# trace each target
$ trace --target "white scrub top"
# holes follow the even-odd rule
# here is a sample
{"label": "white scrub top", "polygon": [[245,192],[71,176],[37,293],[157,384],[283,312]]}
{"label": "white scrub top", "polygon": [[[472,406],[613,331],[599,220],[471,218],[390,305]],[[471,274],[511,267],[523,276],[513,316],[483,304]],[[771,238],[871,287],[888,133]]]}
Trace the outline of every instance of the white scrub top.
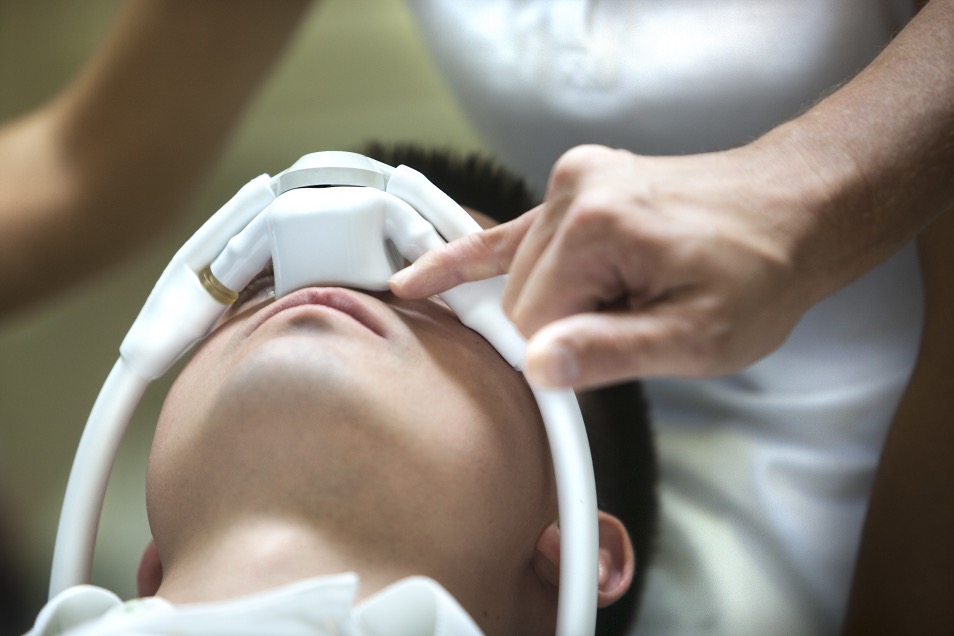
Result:
{"label": "white scrub top", "polygon": [[57,595],[42,609],[33,629],[25,636],[148,636],[260,636],[272,634],[286,636],[478,636],[482,633],[467,613],[441,585],[425,577],[411,577],[400,580],[354,606],[359,581],[356,574],[346,574],[317,577],[234,599],[220,602],[174,605],[163,599],[153,597],[123,602],[112,592],[90,585],[72,587]]}
{"label": "white scrub top", "polygon": [[[870,487],[883,439],[915,361],[920,335],[923,299],[915,250],[910,246],[884,265],[810,310],[779,351],[739,374],[714,380],[659,380],[647,382],[661,460],[662,529],[637,632],[648,634],[830,634],[839,629]],[[542,193],[550,167],[563,151],[581,143],[600,143],[645,154],[683,154],[736,147],[795,115],[862,68],[911,17],[914,3],[900,0],[407,0],[446,80],[486,143]]]}
{"label": "white scrub top", "polygon": [[909,19],[914,9],[909,0],[407,0],[437,64],[461,106],[486,142],[509,164],[526,174],[539,189],[545,182],[551,165],[564,150],[581,143],[599,143],[647,154],[683,154],[729,148],[744,143],[803,110],[831,88],[860,70]]}

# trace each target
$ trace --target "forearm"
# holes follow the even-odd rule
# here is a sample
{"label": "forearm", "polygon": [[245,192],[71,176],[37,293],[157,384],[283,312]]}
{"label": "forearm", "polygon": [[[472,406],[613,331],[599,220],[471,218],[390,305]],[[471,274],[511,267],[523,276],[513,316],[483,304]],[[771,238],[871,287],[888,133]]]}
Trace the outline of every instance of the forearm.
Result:
{"label": "forearm", "polygon": [[804,215],[786,218],[782,229],[797,243],[793,249],[795,267],[815,282],[817,300],[859,276],[913,238],[921,228],[954,203],[954,45],[954,0],[932,0],[865,71],[803,115],[768,134],[753,145],[787,155],[785,166],[797,188],[810,183],[817,199],[809,204]]}
{"label": "forearm", "polygon": [[209,169],[257,87],[277,57],[307,5],[304,1],[267,4],[229,0],[207,0],[202,2],[143,0],[125,5],[112,30],[82,72],[50,105],[0,131],[0,270],[1,312],[32,299],[100,266],[151,235],[179,210]]}
{"label": "forearm", "polygon": [[926,316],[919,360],[888,435],[871,497],[846,618],[845,634],[954,634],[954,606],[951,602],[954,578],[954,396],[950,385],[954,372],[954,287],[950,278],[954,268],[954,217],[946,215],[930,227],[919,240],[926,299]]}

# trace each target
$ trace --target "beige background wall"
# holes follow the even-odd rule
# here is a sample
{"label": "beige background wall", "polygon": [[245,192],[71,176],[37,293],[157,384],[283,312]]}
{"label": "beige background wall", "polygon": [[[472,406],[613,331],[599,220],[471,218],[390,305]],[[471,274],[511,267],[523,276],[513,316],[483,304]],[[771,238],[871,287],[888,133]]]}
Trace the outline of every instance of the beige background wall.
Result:
{"label": "beige background wall", "polygon": [[[115,270],[28,311],[0,318],[0,513],[14,533],[9,546],[22,560],[32,588],[44,593],[59,507],[76,444],[92,402],[117,355],[118,345],[166,261],[191,232],[241,185],[261,172],[276,173],[304,153],[321,149],[350,149],[369,139],[413,140],[467,149],[480,147],[438,78],[401,3],[396,0],[329,0],[311,11],[291,49],[257,99],[219,165],[191,207],[190,214],[132,260],[121,263]],[[70,2],[66,0],[0,0],[0,120],[10,119],[49,98],[73,75],[108,27],[118,2]],[[134,594],[135,566],[148,537],[143,498],[145,464],[151,430],[168,382],[163,380],[150,389],[137,412],[118,459],[107,497],[93,580],[126,596]]]}

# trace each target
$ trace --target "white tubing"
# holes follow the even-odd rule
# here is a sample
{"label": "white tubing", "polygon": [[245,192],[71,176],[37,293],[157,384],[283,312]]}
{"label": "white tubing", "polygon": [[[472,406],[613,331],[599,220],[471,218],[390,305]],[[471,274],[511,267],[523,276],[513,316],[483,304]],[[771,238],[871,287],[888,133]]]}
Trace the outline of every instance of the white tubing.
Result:
{"label": "white tubing", "polygon": [[266,215],[264,211],[255,216],[243,230],[230,239],[223,250],[210,265],[211,273],[227,288],[234,291],[242,291],[256,275],[263,270],[271,257],[271,249],[266,224]]}
{"label": "white tubing", "polygon": [[118,448],[133,411],[149,382],[135,375],[120,358],[113,367],[93,407],[80,441],[69,478],[60,517],[54,550],[49,595],[51,599],[65,589],[89,581],[96,535],[108,480]]}
{"label": "white tubing", "polygon": [[177,252],[158,280],[120,347],[121,355],[136,373],[150,379],[159,377],[199,338],[205,335],[214,322],[225,311],[225,305],[211,298],[199,280],[199,274],[214,261],[235,235],[240,233],[257,215],[275,199],[267,175],[261,175],[244,186],[224,205],[203,224],[199,229]]}
{"label": "white tubing", "polygon": [[542,415],[550,446],[558,494],[560,534],[560,583],[556,635],[561,636],[575,636],[593,634],[595,630],[598,588],[599,533],[598,529],[596,489],[591,456],[585,428],[576,397],[571,390],[545,390],[531,387]]}

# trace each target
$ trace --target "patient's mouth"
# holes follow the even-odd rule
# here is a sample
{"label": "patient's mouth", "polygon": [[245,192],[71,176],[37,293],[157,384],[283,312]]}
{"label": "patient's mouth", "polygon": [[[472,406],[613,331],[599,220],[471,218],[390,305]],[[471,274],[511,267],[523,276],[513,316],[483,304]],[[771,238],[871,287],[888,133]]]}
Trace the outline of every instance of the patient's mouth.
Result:
{"label": "patient's mouth", "polygon": [[382,338],[388,338],[388,331],[382,317],[370,304],[370,299],[360,292],[338,287],[311,287],[298,290],[287,295],[259,311],[253,318],[243,336],[248,336],[271,318],[285,311],[296,307],[309,305],[327,307],[348,316]]}

